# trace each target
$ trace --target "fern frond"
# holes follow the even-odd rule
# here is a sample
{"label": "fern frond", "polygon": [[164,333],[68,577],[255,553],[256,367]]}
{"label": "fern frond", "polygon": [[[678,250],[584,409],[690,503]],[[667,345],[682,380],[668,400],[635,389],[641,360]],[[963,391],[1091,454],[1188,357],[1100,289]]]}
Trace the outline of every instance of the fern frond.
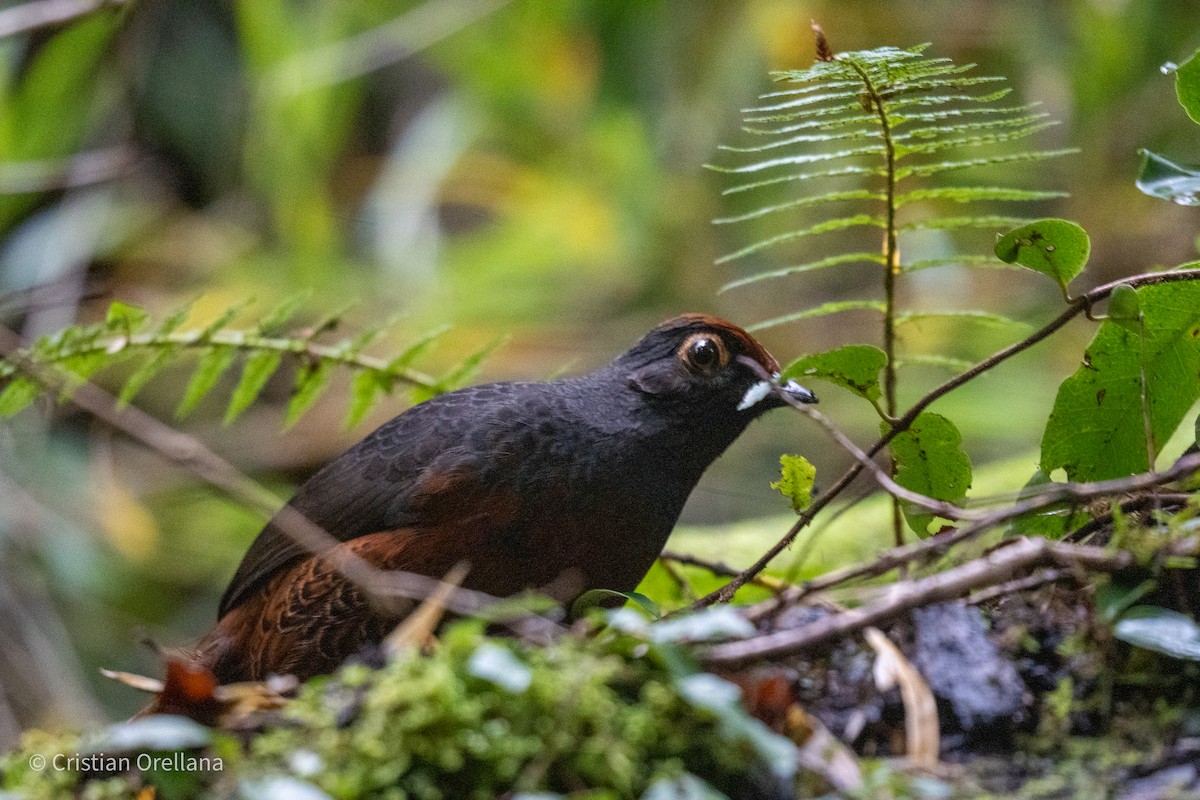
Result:
{"label": "fern frond", "polygon": [[845,300],[828,302],[816,307],[785,315],[747,326],[747,331],[756,331],[789,323],[854,310],[866,310],[880,312],[885,312],[885,303],[881,301],[865,300]]}
{"label": "fern frond", "polygon": [[902,325],[933,321],[952,321],[967,322],[992,327],[1029,328],[1028,324],[1000,314],[983,310],[969,309],[961,310],[911,311],[897,314],[896,325]]}
{"label": "fern frond", "polygon": [[1061,198],[1067,196],[1065,192],[1021,189],[1009,187],[985,186],[962,186],[960,187],[935,187],[918,189],[895,195],[894,201],[897,208],[901,208],[910,203],[933,200],[946,200],[962,203],[981,201],[1035,201]]}
{"label": "fern frond", "polygon": [[883,194],[866,189],[855,189],[850,191],[832,192],[801,198],[770,206],[765,206],[737,216],[714,219],[713,224],[728,224],[746,221],[782,211],[823,203],[837,202],[855,200],[870,200],[883,201],[887,198]]}
{"label": "fern frond", "polygon": [[[722,195],[730,195],[796,181],[803,181],[854,176],[877,176],[884,173],[879,169],[856,166],[848,166],[832,170],[792,174],[728,187],[722,191]],[[706,164],[706,168],[719,172],[729,172],[729,170]]]}
{"label": "fern frond", "polygon": [[[119,403],[128,404],[156,375],[191,355],[199,356],[176,411],[181,418],[193,412],[242,358],[244,365],[225,412],[225,422],[231,422],[250,407],[287,358],[299,361],[294,392],[286,413],[286,425],[294,424],[323,393],[335,368],[347,369],[357,378],[365,374],[385,394],[400,385],[433,393],[443,391],[448,382],[412,368],[412,364],[444,329],[424,337],[393,358],[384,359],[364,353],[391,325],[391,321],[334,344],[319,343],[318,337],[337,326],[343,313],[330,314],[298,336],[279,335],[274,332],[299,312],[303,299],[292,298],[279,305],[249,329],[232,328],[233,321],[244,311],[244,304],[226,310],[207,325],[186,331],[183,326],[190,309],[181,309],[155,327],[142,309],[115,302],[103,323],[73,326],[37,342],[0,363],[0,379],[7,382],[0,394],[0,416],[16,413],[46,391],[33,374],[23,374],[19,364],[53,371],[61,380],[60,400],[68,399],[72,391],[95,374],[130,360],[139,362],[117,391]],[[378,396],[367,402],[360,400],[351,413],[361,420]]]}
{"label": "fern frond", "polygon": [[[728,282],[719,289],[720,292],[765,280],[785,277],[795,274],[823,269],[853,263],[874,264],[883,265],[883,257],[878,253],[854,252],[827,257],[819,260],[752,275],[748,277]],[[1001,265],[1010,266],[997,259],[992,259]]]}
{"label": "fern frond", "polygon": [[993,255],[973,255],[966,254],[947,257],[922,259],[901,265],[904,272],[912,272],[927,269],[949,266],[1000,269],[1023,269],[1020,265],[1012,264],[1002,261]]}
{"label": "fern frond", "polygon": [[[897,306],[897,282],[908,273],[941,265],[998,266],[991,253],[980,257],[939,256],[903,262],[898,237],[916,231],[952,232],[1009,228],[1027,221],[1024,216],[994,213],[980,204],[1039,202],[1061,197],[1063,193],[1009,185],[1002,178],[962,181],[959,186],[931,183],[954,171],[1040,161],[1073,151],[1028,148],[1023,145],[1056,123],[1033,103],[1012,102],[1012,90],[1001,77],[976,73],[975,66],[925,54],[927,44],[905,49],[890,47],[835,54],[804,69],[776,73],[771,77],[791,85],[763,95],[759,103],[743,110],[744,132],[758,140],[725,147],[714,171],[746,178],[725,189],[724,195],[760,193],[769,199],[716,220],[720,224],[740,223],[756,232],[755,239],[716,259],[722,265],[770,250],[785,253],[794,266],[763,270],[728,281],[722,290],[829,268],[877,267],[884,300],[843,300],[777,317],[751,327],[758,329],[854,309],[883,312],[884,416],[896,415],[897,326],[942,315],[1001,325],[997,314],[958,311],[905,313]],[[869,237],[881,239],[879,249],[854,241],[861,229],[873,229]],[[792,222],[781,231],[769,227],[780,218]],[[816,233],[843,232],[809,244]],[[799,242],[804,241],[803,258],[789,257],[800,251]],[[943,213],[952,204],[958,213]]]}
{"label": "fern frond", "polygon": [[867,214],[861,214],[853,216],[829,220],[810,227],[781,234],[755,243],[718,259],[716,263],[721,264],[741,258],[774,246],[801,238],[848,228],[865,226],[879,228],[884,228],[887,222],[884,218]]}
{"label": "fern frond", "polygon": [[1006,164],[1047,160],[1077,153],[1076,148],[1062,148],[1053,150],[1027,151],[969,159],[954,160],[934,163],[909,166],[897,169],[895,175],[898,182],[910,177],[930,177],[944,172]]}

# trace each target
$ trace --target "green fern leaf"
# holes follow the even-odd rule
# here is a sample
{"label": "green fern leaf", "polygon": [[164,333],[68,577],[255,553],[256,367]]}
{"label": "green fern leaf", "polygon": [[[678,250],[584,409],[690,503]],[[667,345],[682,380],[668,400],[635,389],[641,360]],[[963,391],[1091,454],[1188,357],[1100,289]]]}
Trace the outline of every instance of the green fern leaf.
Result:
{"label": "green fern leaf", "polygon": [[981,310],[968,309],[966,310],[948,310],[904,312],[897,314],[896,321],[897,326],[937,320],[953,320],[994,327],[1029,328],[1028,324],[997,313]]}
{"label": "green fern leaf", "polygon": [[126,334],[130,334],[138,330],[145,324],[149,317],[148,312],[137,306],[115,301],[110,306],[106,314],[105,325],[109,330],[122,332]]}
{"label": "green fern leaf", "polygon": [[778,317],[748,326],[747,331],[756,331],[784,324],[854,310],[867,310],[883,312],[887,309],[882,301],[862,300],[846,300],[829,302],[813,308]]}
{"label": "green fern leaf", "polygon": [[256,331],[261,334],[270,334],[279,330],[295,317],[312,296],[312,290],[306,290],[291,295],[283,299],[262,318],[256,326]]}
{"label": "green fern leaf", "polygon": [[441,326],[430,331],[411,344],[402,352],[386,365],[385,370],[391,374],[397,374],[407,369],[441,337],[449,330],[449,326]]}
{"label": "green fern leaf", "polygon": [[[855,176],[878,176],[884,174],[880,169],[857,166],[848,166],[841,168],[825,171],[809,172],[786,175],[728,187],[722,191],[722,195],[730,195],[746,191],[750,191],[784,183],[799,181],[806,182],[823,178]],[[719,172],[730,172],[730,170],[707,164],[706,168]]]}
{"label": "green fern leaf", "polygon": [[882,228],[887,224],[883,217],[865,214],[829,220],[810,227],[781,234],[755,243],[718,259],[716,264],[723,264],[752,254],[774,246],[801,238],[848,228],[866,226]]}
{"label": "green fern leaf", "polygon": [[886,196],[881,193],[865,189],[857,189],[848,191],[832,192],[805,197],[779,204],[763,207],[747,213],[732,217],[720,218],[713,220],[713,224],[728,224],[746,221],[775,213],[823,203],[838,202],[854,200],[871,200],[882,201],[886,200]]}
{"label": "green fern leaf", "polygon": [[233,393],[224,418],[224,424],[230,424],[246,410],[257,398],[282,362],[282,353],[275,350],[260,350],[252,355],[246,360],[240,380]]}
{"label": "green fern leaf", "polygon": [[993,228],[1005,229],[1024,224],[1031,220],[1027,217],[993,215],[991,216],[974,216],[944,217],[921,220],[898,226],[897,230],[902,232],[920,230],[943,230],[969,228],[989,229]]}
{"label": "green fern leaf", "polygon": [[901,208],[913,202],[936,200],[947,200],[960,203],[987,201],[1015,201],[1019,202],[1038,201],[1066,197],[1065,192],[1029,190],[1006,187],[932,187],[912,190],[895,196],[894,201],[897,208]]}
{"label": "green fern leaf", "polygon": [[994,256],[982,255],[961,255],[957,256],[923,259],[902,265],[902,271],[911,272],[927,269],[948,266],[1019,270],[1023,268],[1018,265],[1006,263]]}
{"label": "green fern leaf", "polygon": [[883,257],[877,253],[854,252],[828,257],[815,261],[784,268],[763,273],[759,273],[727,283],[720,288],[719,292],[723,292],[760,281],[784,277],[791,275],[823,269],[850,263],[883,264]]}
{"label": "green fern leaf", "polygon": [[210,347],[202,356],[189,382],[182,399],[176,411],[176,416],[181,418],[190,414],[204,397],[208,395],[220,379],[233,364],[237,356],[237,350],[231,347]]}
{"label": "green fern leaf", "polygon": [[332,374],[333,362],[323,359],[312,362],[307,362],[298,370],[294,389],[285,414],[284,429],[292,427],[312,406],[328,387]]}
{"label": "green fern leaf", "polygon": [[40,395],[42,391],[41,385],[28,377],[18,375],[10,380],[0,393],[0,417],[9,417],[13,416],[35,401]]}
{"label": "green fern leaf", "polygon": [[1041,161],[1073,154],[1079,152],[1074,147],[1054,150],[1028,151],[968,159],[955,160],[902,167],[896,170],[896,180],[900,181],[910,177],[929,177],[942,173],[957,170],[1023,162]]}
{"label": "green fern leaf", "polygon": [[506,335],[499,337],[467,357],[442,377],[438,382],[437,386],[431,389],[419,386],[413,389],[414,402],[421,402],[439,393],[453,390],[469,382],[479,369],[484,361],[493,353],[508,342],[510,338]]}
{"label": "green fern leaf", "polygon": [[140,365],[125,382],[118,396],[118,408],[125,408],[145,386],[150,380],[171,363],[175,354],[176,348],[172,347],[161,347]]}
{"label": "green fern leaf", "polygon": [[351,397],[344,424],[347,429],[355,427],[365,418],[384,395],[392,390],[395,382],[377,372],[363,369],[356,374],[351,386]]}

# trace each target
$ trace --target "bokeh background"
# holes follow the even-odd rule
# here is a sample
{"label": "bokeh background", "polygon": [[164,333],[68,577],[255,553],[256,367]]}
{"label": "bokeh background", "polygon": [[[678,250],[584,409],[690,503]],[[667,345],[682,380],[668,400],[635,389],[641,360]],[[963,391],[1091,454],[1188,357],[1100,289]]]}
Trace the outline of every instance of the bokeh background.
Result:
{"label": "bokeh background", "polygon": [[[1038,101],[1064,124],[1039,134],[1036,147],[1078,147],[1077,155],[1012,170],[1012,182],[1072,193],[1035,211],[1079,220],[1093,237],[1088,285],[1196,257],[1197,212],[1144,197],[1134,188],[1139,146],[1196,163],[1200,144],[1159,67],[1200,47],[1200,4],[1194,0],[914,0],[910,2],[761,0],[370,0],[133,0],[60,24],[26,26],[50,1],[0,5],[0,322],[28,339],[99,317],[114,298],[164,314],[192,300],[197,325],[250,297],[247,321],[298,290],[309,289],[308,320],[346,306],[341,336],[396,316],[395,330],[372,349],[383,355],[441,323],[453,326],[426,361],[435,371],[507,332],[512,340],[484,364],[481,379],[542,377],[594,367],[624,349],[655,322],[683,311],[702,309],[747,324],[827,300],[874,293],[854,269],[719,293],[745,266],[715,266],[715,258],[746,243],[746,232],[709,223],[726,212],[727,177],[704,169],[722,143],[745,143],[737,111],[771,88],[769,70],[806,67],[813,59],[810,19],[820,21],[837,51],[932,42],[932,53],[1009,77],[1020,101]],[[218,594],[262,520],[67,407],[29,409],[0,428],[0,750],[29,725],[79,725],[132,712],[141,699],[97,676],[98,665],[156,675],[157,658],[139,639],[183,645],[211,624]],[[298,426],[282,432],[286,374],[234,426],[221,426],[221,394],[179,425],[285,497],[296,483],[408,401],[397,395],[357,430],[342,427],[347,388],[339,382]],[[786,529],[786,503],[769,489],[780,452],[806,452],[826,477],[846,462],[818,433],[781,414],[760,423],[711,470],[684,514],[693,541],[733,536],[761,551]],[[1042,346],[937,406],[957,421],[976,465],[1015,460],[1028,477],[1057,382],[1073,370],[1092,329],[1078,323],[1053,346]],[[1034,325],[1056,314],[1057,292],[1038,275],[931,270],[906,286],[906,304],[994,309]],[[877,316],[850,313],[764,330],[760,336],[781,360],[848,342],[878,342]],[[976,359],[1021,335],[1019,330],[928,325],[909,331],[906,348]],[[838,390],[817,385],[827,412],[865,444],[879,422]],[[187,372],[160,375],[139,397],[137,405],[170,422]],[[902,396],[916,397],[946,374],[914,368]],[[844,524],[842,540],[886,541],[887,533]],[[782,265],[769,253],[753,269]]]}

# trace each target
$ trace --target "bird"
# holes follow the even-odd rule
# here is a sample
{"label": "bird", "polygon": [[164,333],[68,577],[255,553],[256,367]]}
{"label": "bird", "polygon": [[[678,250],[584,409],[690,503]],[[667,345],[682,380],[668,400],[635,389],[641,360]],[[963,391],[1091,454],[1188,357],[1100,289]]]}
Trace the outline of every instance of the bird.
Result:
{"label": "bird", "polygon": [[336,670],[346,659],[379,642],[399,621],[336,567],[339,549],[378,567],[439,578],[464,561],[468,568],[463,586],[500,598],[535,589],[566,603],[586,589],[634,590],[657,558],[701,474],[758,416],[790,402],[814,403],[817,397],[794,381],[780,381],[780,363],[745,329],[714,316],[692,313],[662,322],[609,364],[584,375],[543,382],[496,382],[440,394],[397,415],[318,471],[298,489],[287,505],[338,540],[334,548],[314,555],[289,536],[279,513],[269,521],[251,544],[220,601],[217,625],[194,647],[194,662],[223,684],[290,674],[302,679]]}

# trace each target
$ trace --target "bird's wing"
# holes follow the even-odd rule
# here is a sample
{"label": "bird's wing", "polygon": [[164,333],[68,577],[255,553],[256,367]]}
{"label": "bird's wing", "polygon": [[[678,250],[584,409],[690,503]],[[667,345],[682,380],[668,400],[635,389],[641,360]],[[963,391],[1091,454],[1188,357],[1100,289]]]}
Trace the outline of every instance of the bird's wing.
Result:
{"label": "bird's wing", "polygon": [[[317,473],[299,489],[288,505],[335,538],[346,542],[373,533],[446,520],[447,515],[470,516],[477,472],[486,456],[487,437],[474,435],[472,430],[486,424],[478,409],[491,407],[509,393],[505,384],[490,384],[443,395],[412,408],[389,421]],[[256,537],[221,599],[219,618],[244,601],[251,591],[287,565],[309,553],[287,533],[285,518],[277,514]]]}

